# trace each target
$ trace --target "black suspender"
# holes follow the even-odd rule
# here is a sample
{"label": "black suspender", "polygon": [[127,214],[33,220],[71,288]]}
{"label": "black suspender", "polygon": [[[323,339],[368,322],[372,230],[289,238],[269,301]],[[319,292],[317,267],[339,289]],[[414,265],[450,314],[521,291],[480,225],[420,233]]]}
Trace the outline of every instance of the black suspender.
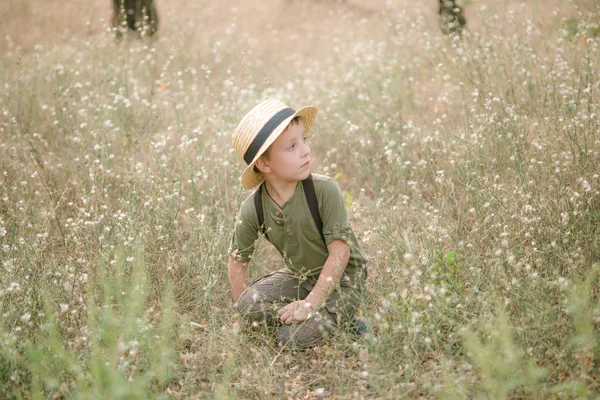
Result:
{"label": "black suspender", "polygon": [[[323,241],[325,245],[326,243],[323,231],[323,225],[318,208],[318,202],[314,188],[312,177],[310,174],[308,178],[302,181],[305,195],[311,214]],[[258,187],[253,196],[260,229],[268,240],[264,218],[264,213],[262,203],[262,186],[264,183]]]}
{"label": "black suspender", "polygon": [[268,238],[266,231],[266,227],[264,221],[264,213],[262,203],[262,188],[263,182],[258,188],[255,192],[253,197],[256,211],[258,219],[260,231],[263,234]]}
{"label": "black suspender", "polygon": [[312,174],[309,174],[308,178],[302,181],[303,186],[305,195],[311,214],[319,232],[324,243],[326,244],[325,238],[323,232],[323,225],[318,208],[318,201],[316,195],[312,178]]}

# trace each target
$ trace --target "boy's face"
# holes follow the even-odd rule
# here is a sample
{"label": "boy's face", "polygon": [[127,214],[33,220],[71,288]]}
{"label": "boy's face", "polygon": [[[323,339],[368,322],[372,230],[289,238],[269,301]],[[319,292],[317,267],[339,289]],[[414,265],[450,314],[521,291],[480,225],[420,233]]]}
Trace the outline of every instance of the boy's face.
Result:
{"label": "boy's face", "polygon": [[271,145],[267,156],[261,156],[257,162],[258,167],[268,179],[291,182],[306,179],[310,173],[310,158],[311,152],[306,140],[306,136],[303,122],[300,120],[297,124],[289,125],[285,132],[280,135]]}

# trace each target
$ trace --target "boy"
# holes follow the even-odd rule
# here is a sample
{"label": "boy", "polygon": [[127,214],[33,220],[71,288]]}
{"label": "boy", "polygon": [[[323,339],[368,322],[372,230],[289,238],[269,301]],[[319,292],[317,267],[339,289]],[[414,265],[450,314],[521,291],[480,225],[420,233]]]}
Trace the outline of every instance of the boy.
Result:
{"label": "boy", "polygon": [[[276,340],[281,344],[289,343],[305,348],[319,344],[331,328],[351,320],[364,288],[366,276],[366,257],[349,224],[341,192],[336,182],[328,177],[310,173],[310,149],[306,141],[317,111],[315,106],[306,106],[296,112],[275,98],[258,104],[244,117],[234,132],[233,145],[248,165],[241,177],[242,187],[252,189],[260,184],[257,190],[242,203],[231,242],[228,273],[237,310],[253,322],[263,322],[280,325]],[[261,232],[270,241],[283,257],[287,268],[268,274],[248,286],[248,265]]]}

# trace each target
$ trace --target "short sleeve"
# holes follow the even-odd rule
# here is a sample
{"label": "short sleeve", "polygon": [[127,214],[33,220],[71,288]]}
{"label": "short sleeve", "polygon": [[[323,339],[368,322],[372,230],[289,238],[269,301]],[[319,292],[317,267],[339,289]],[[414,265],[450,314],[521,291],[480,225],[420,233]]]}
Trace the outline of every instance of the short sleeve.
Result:
{"label": "short sleeve", "polygon": [[251,259],[255,249],[255,243],[259,237],[258,230],[258,221],[251,195],[244,201],[236,218],[235,224],[232,235],[229,250],[229,255],[239,261],[244,262],[249,262]]}
{"label": "short sleeve", "polygon": [[322,187],[318,196],[320,212],[323,224],[323,232],[327,246],[334,240],[341,240],[347,244],[350,244],[350,240],[352,233],[349,223],[346,209],[341,191],[336,181],[330,178],[322,181]]}

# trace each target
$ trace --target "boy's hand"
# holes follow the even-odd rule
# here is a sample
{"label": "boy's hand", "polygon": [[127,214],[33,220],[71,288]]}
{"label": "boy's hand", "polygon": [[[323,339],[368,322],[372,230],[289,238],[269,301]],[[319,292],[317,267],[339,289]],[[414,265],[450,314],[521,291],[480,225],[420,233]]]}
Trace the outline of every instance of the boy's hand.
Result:
{"label": "boy's hand", "polygon": [[309,317],[313,311],[310,304],[304,300],[298,300],[300,301],[295,301],[278,310],[277,315],[283,324],[289,325],[293,323],[297,323],[302,322],[309,318]]}

